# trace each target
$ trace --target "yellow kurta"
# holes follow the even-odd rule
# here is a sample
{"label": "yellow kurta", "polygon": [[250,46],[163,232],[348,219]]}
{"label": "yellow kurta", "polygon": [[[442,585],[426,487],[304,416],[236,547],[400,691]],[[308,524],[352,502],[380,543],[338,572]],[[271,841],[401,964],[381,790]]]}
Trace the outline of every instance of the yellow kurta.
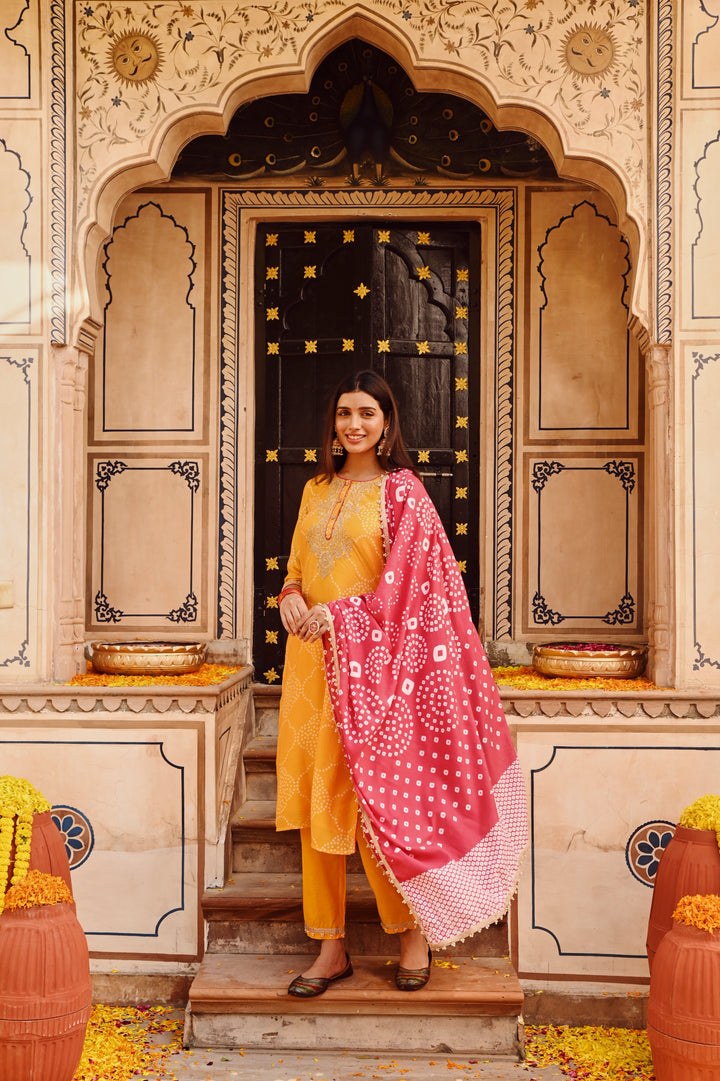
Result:
{"label": "yellow kurta", "polygon": [[[326,681],[321,641],[306,645],[290,634],[288,638],[280,709],[277,760],[277,830],[310,827],[313,847],[319,851],[342,854],[354,852],[358,805],[336,727]],[[299,581],[308,607],[346,597],[375,591],[384,565],[381,517],[382,478],[364,482],[344,481],[336,476],[329,483],[310,480],[304,490],[288,563],[287,581]]]}

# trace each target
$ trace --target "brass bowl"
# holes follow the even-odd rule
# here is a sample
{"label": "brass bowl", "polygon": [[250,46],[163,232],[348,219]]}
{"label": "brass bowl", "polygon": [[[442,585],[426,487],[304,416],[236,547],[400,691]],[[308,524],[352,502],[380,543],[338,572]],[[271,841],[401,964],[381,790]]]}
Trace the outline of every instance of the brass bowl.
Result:
{"label": "brass bowl", "polygon": [[184,675],[197,671],[205,662],[207,647],[205,643],[195,642],[188,643],[166,642],[107,642],[100,641],[90,643],[92,665],[97,672],[105,674],[155,676],[169,675],[174,676]]}
{"label": "brass bowl", "polygon": [[647,646],[641,646],[602,650],[559,648],[551,643],[534,645],[532,664],[537,671],[549,677],[562,678],[595,678],[632,679],[640,675],[644,670],[647,660]]}

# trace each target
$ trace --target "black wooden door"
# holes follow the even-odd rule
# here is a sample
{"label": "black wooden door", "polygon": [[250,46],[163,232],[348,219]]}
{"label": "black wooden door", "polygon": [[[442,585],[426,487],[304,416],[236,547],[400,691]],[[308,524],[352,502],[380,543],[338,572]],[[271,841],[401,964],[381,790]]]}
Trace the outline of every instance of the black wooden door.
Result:
{"label": "black wooden door", "polygon": [[320,437],[327,404],[337,383],[348,373],[371,367],[387,378],[397,398],[405,441],[428,491],[438,509],[463,572],[474,617],[477,622],[479,602],[478,497],[479,482],[479,233],[470,222],[450,225],[349,222],[267,225],[258,231],[256,265],[256,481],[254,631],[253,656],[257,681],[275,683],[281,675],[285,641],[277,605],[303,485],[316,472]]}

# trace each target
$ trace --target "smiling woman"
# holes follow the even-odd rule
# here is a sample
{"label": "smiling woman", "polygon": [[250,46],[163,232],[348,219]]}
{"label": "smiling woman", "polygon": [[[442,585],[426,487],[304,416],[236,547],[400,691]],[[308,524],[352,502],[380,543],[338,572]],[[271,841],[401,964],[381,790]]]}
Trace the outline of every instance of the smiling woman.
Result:
{"label": "smiling woman", "polygon": [[396,402],[386,381],[370,370],[343,379],[331,399],[325,420],[319,473],[305,486],[279,603],[281,620],[289,635],[279,719],[277,829],[301,831],[305,931],[322,944],[316,961],[288,987],[291,996],[312,998],[354,971],[345,947],[345,857],[358,847],[385,932],[400,935],[400,959],[394,980],[399,991],[418,991],[430,979],[431,945],[448,945],[496,921],[504,914],[515,887],[520,854],[526,842],[525,788],[490,669],[472,621],[460,571],[436,510],[411,466],[401,435]]}

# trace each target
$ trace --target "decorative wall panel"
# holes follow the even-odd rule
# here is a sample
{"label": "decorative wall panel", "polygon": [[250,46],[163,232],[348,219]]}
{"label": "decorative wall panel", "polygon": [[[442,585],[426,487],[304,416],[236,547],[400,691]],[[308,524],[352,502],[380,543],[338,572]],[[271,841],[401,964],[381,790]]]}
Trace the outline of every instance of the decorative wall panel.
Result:
{"label": "decorative wall panel", "polygon": [[692,319],[710,319],[720,323],[720,291],[717,284],[720,279],[720,209],[717,198],[717,192],[720,185],[720,129],[716,135],[704,146],[702,154],[694,165],[695,177],[694,190],[696,197],[695,209],[698,221],[698,226],[692,245]]}
{"label": "decorative wall panel", "polygon": [[90,503],[92,511],[91,589],[89,621],[95,628],[142,627],[149,624],[203,631],[207,622],[204,593],[202,527],[207,513],[206,458],[176,459],[133,456],[109,460],[94,455],[90,457]]}
{"label": "decorative wall panel", "polygon": [[71,817],[69,831],[83,846],[71,872],[73,893],[91,952],[114,956],[164,956],[172,960],[193,959],[199,954],[198,884],[201,880],[198,772],[199,732],[176,718],[172,726],[146,718],[123,733],[119,725],[79,732],[55,727],[0,730],[0,750],[4,770],[14,775],[24,776],[29,758],[33,764],[33,782],[58,811],[60,827]]}
{"label": "decorative wall panel", "polygon": [[518,732],[518,748],[527,776],[530,801],[531,855],[520,885],[518,913],[519,933],[519,975],[524,978],[553,976],[648,980],[648,968],[645,944],[655,868],[638,862],[637,839],[641,837],[659,853],[683,810],[702,792],[714,790],[720,763],[720,754],[714,734],[697,731],[693,722],[682,722],[683,735],[670,731],[618,730],[620,718],[612,718],[614,724],[602,737],[585,731]]}
{"label": "decorative wall panel", "polygon": [[528,306],[529,310],[529,397],[527,415],[529,441],[569,441],[594,439],[632,440],[638,438],[638,349],[629,332],[629,249],[617,228],[609,218],[604,199],[590,199],[568,192],[533,192],[531,198]]}
{"label": "decorative wall panel", "polygon": [[2,260],[0,264],[0,332],[7,334],[29,334],[39,332],[41,315],[40,304],[41,256],[40,222],[41,130],[37,121],[4,122],[0,139],[0,190],[4,193],[0,205],[0,235],[2,239]]}
{"label": "decorative wall panel", "polygon": [[531,494],[528,530],[528,560],[525,573],[527,603],[526,632],[542,628],[592,631],[636,632],[641,618],[639,563],[639,509],[642,505],[640,485],[640,460],[637,455],[607,459],[595,455],[584,458],[565,454],[561,460],[527,457],[525,481]]}
{"label": "decorative wall panel", "polygon": [[0,580],[9,590],[11,607],[0,608],[0,671],[9,676],[21,674],[36,663],[37,630],[31,614],[38,610],[36,575],[39,532],[36,501],[32,498],[38,489],[37,439],[38,395],[38,355],[36,350],[0,351],[0,399],[6,412],[4,423],[0,425],[0,460],[3,464],[3,484],[0,517]]}
{"label": "decorative wall panel", "polygon": [[96,441],[136,442],[139,437],[152,440],[198,439],[203,434],[205,351],[203,345],[206,305],[205,200],[202,195],[163,195],[159,199],[127,200],[118,216],[119,223],[105,247],[104,274],[106,296],[102,362],[95,365],[92,430]]}
{"label": "decorative wall panel", "polygon": [[720,556],[720,502],[718,498],[717,470],[707,464],[718,459],[718,431],[720,427],[720,350],[711,351],[692,350],[689,357],[695,366],[692,372],[692,478],[693,489],[691,535],[692,550],[693,624],[695,652],[693,669],[704,672],[709,679],[713,670],[720,670]]}
{"label": "decorative wall panel", "polygon": [[3,0],[0,16],[0,107],[7,104],[17,107],[24,103],[31,104],[37,88],[38,58],[38,37],[37,0]]}
{"label": "decorative wall panel", "polygon": [[706,96],[709,91],[720,91],[720,73],[718,69],[718,58],[720,54],[720,12],[713,0],[696,0],[692,3],[683,4],[679,10],[682,20],[685,94],[699,93]]}

